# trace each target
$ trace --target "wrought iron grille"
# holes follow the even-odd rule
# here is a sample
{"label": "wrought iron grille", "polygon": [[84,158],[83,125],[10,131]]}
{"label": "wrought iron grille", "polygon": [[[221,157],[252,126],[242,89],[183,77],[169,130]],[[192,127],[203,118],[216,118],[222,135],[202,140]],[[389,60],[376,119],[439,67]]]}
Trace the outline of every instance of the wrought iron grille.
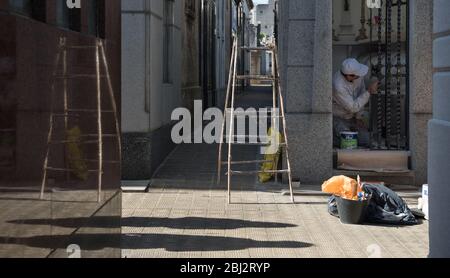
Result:
{"label": "wrought iron grille", "polygon": [[409,19],[409,8],[407,0],[382,0],[382,9],[370,9],[370,32],[375,35],[370,37],[371,54],[370,61],[372,76],[376,76],[380,82],[378,94],[373,96],[371,100],[371,122],[370,126],[371,136],[371,145],[373,149],[393,149],[404,150],[408,149],[408,136],[409,122],[408,118],[409,96],[409,51],[408,47]]}

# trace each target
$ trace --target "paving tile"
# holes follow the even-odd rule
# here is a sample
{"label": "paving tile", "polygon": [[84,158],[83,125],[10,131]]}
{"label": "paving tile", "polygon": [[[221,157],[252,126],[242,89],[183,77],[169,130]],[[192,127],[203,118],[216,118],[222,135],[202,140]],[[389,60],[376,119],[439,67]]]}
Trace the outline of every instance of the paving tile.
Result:
{"label": "paving tile", "polygon": [[[280,198],[280,194],[269,192],[259,192],[237,191],[233,196],[241,201],[230,205],[226,204],[226,191],[192,190],[183,189],[183,194],[172,191],[155,193],[151,200],[158,200],[156,207],[133,209],[124,204],[124,214],[157,219],[161,222],[153,227],[125,227],[122,233],[131,232],[146,235],[160,235],[163,248],[156,248],[140,250],[123,250],[123,256],[132,257],[191,258],[262,258],[269,257],[292,258],[314,258],[318,257],[359,258],[371,257],[378,248],[382,257],[426,257],[428,250],[428,223],[400,228],[395,227],[360,225],[344,225],[336,218],[329,215],[327,211],[327,198],[319,196],[301,196],[301,203],[294,205],[289,203],[289,198]],[[186,219],[193,218],[200,221],[198,227],[188,229],[166,225],[168,220]],[[134,198],[127,196],[124,200],[130,202],[141,199],[143,203],[150,198]],[[246,201],[254,201],[254,203],[243,203]]]}

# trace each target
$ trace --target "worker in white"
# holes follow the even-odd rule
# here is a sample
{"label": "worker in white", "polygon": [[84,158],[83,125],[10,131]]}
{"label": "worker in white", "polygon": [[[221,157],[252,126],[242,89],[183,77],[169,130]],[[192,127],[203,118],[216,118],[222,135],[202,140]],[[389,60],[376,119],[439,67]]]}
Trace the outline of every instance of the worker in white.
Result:
{"label": "worker in white", "polygon": [[361,64],[355,59],[350,58],[344,61],[342,65],[341,70],[334,75],[333,84],[333,118],[334,140],[334,144],[337,148],[340,143],[340,136],[341,132],[350,131],[359,132],[358,139],[359,145],[365,147],[369,146],[370,137],[367,124],[364,123],[363,118],[364,107],[368,104],[371,94],[377,94],[379,81],[372,83],[367,90],[364,79],[368,72],[369,68],[365,65]]}

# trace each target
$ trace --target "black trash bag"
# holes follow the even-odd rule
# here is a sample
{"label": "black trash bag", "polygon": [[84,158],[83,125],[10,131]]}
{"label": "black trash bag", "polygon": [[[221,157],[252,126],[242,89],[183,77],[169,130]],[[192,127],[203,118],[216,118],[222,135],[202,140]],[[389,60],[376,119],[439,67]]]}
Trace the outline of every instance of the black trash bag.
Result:
{"label": "black trash bag", "polygon": [[337,205],[337,197],[335,196],[331,196],[328,201],[328,211],[332,216],[339,217],[339,215]]}
{"label": "black trash bag", "polygon": [[[414,225],[418,223],[415,217],[402,198],[392,190],[383,185],[379,184],[374,185],[372,184],[364,184],[364,191],[372,196],[366,212],[365,222],[370,223],[397,225]],[[330,196],[328,204],[328,212],[334,216],[339,217],[337,206],[337,196]]]}

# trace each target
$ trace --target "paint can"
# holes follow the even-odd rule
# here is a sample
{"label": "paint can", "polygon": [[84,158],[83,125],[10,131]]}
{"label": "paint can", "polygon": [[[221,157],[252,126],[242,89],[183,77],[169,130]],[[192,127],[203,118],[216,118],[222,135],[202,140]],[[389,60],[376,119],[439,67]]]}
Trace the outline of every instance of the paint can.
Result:
{"label": "paint can", "polygon": [[425,219],[428,220],[429,220],[429,185],[427,184],[422,186],[422,210],[425,215]]}
{"label": "paint can", "polygon": [[358,148],[358,132],[353,132],[345,131],[347,132],[342,132],[340,133],[341,143],[341,149],[348,150],[353,150]]}
{"label": "paint can", "polygon": [[348,200],[337,196],[337,206],[340,219],[342,224],[350,224],[355,225],[364,223],[366,216],[367,208],[370,202],[370,198],[361,201],[355,200]]}

